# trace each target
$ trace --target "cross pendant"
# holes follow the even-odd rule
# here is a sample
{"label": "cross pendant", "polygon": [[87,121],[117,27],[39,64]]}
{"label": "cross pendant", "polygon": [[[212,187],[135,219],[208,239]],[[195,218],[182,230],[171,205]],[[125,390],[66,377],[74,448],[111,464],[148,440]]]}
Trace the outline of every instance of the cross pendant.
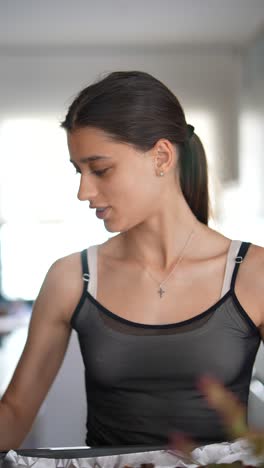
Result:
{"label": "cross pendant", "polygon": [[162,297],[162,296],[165,292],[165,290],[164,290],[160,287],[158,291],[157,291],[160,296],[161,299]]}

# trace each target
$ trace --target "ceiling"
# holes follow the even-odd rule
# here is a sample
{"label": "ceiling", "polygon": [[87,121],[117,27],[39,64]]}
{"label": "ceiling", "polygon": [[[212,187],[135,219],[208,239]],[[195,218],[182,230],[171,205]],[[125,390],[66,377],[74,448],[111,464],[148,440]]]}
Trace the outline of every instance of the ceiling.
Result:
{"label": "ceiling", "polygon": [[138,46],[145,45],[178,46],[211,45],[243,47],[262,30],[264,23],[264,0],[84,0],[0,0],[0,48],[60,47],[115,46]]}

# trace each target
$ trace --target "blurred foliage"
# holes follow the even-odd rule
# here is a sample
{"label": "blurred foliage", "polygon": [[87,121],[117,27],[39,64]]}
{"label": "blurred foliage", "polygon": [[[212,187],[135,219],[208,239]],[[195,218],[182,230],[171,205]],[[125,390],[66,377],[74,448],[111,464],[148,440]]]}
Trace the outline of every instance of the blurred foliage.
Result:
{"label": "blurred foliage", "polygon": [[[198,386],[201,392],[205,397],[209,405],[213,408],[218,411],[222,418],[226,429],[227,435],[233,440],[242,438],[248,441],[252,448],[252,453],[258,457],[260,461],[258,467],[264,468],[264,431],[250,429],[247,424],[247,410],[231,391],[227,390],[222,383],[211,377],[204,377],[200,379]],[[189,459],[190,463],[195,463],[192,457],[191,453],[198,445],[196,442],[181,434],[174,434],[171,440],[171,447],[175,452],[182,453]],[[216,468],[223,467],[232,467],[232,468],[250,466],[244,465],[241,461],[237,461],[229,464],[209,464],[203,466]]]}

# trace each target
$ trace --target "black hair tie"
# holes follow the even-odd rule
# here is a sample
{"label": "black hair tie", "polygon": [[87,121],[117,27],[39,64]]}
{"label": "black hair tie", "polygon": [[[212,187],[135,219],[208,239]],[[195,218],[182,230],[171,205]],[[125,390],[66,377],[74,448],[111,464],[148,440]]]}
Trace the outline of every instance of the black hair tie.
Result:
{"label": "black hair tie", "polygon": [[194,126],[193,126],[189,124],[187,124],[187,130],[188,140],[190,140],[193,135],[195,129]]}

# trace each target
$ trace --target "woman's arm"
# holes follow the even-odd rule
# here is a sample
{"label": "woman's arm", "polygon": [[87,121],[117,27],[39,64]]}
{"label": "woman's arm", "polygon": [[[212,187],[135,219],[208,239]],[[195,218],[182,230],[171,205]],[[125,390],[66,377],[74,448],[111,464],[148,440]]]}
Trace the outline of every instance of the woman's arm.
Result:
{"label": "woman's arm", "polygon": [[71,316],[82,294],[81,266],[79,254],[73,254],[54,263],[47,274],[33,309],[28,336],[25,347],[11,381],[0,402],[0,450],[6,450],[18,448],[29,431],[36,415],[57,373],[65,355],[71,332],[70,323]]}

